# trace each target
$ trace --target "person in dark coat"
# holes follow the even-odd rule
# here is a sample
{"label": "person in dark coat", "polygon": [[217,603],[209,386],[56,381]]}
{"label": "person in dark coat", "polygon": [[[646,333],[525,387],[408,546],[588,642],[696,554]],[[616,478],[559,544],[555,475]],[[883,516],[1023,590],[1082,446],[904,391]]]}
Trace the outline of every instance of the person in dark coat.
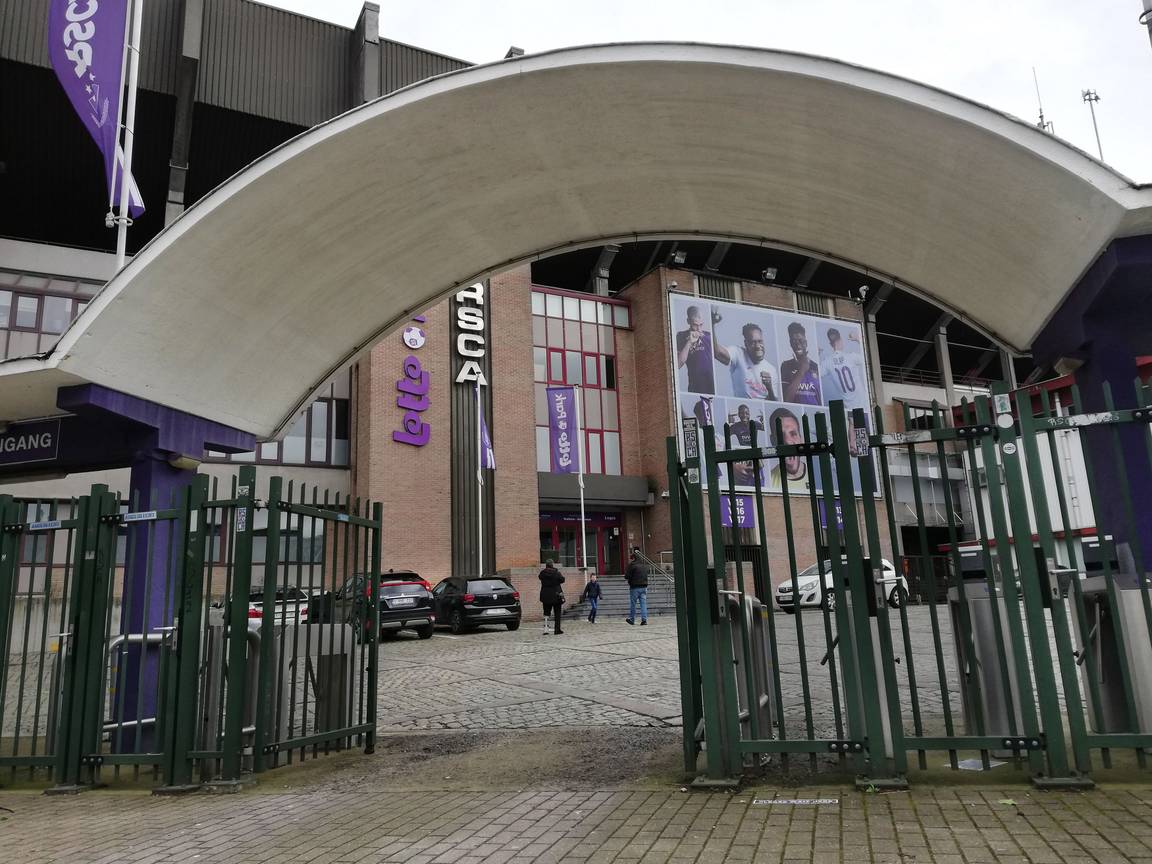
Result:
{"label": "person in dark coat", "polygon": [[595,623],[597,614],[598,604],[602,596],[602,588],[598,581],[595,572],[590,575],[590,580],[586,585],[580,598],[581,602],[588,602],[590,609],[588,620],[591,623]]}
{"label": "person in dark coat", "polygon": [[556,569],[552,560],[548,558],[545,568],[540,572],[538,577],[541,583],[540,596],[545,618],[544,623],[544,634],[547,635],[547,625],[548,615],[553,614],[554,632],[557,636],[562,634],[561,625],[561,616],[563,604],[563,593],[561,587],[565,580],[564,576]]}
{"label": "person in dark coat", "polygon": [[629,615],[625,622],[633,626],[638,608],[640,612],[641,625],[646,625],[648,612],[646,596],[648,583],[648,569],[646,565],[640,558],[639,549],[634,548],[631,553],[630,561],[626,569],[625,574],[629,587]]}

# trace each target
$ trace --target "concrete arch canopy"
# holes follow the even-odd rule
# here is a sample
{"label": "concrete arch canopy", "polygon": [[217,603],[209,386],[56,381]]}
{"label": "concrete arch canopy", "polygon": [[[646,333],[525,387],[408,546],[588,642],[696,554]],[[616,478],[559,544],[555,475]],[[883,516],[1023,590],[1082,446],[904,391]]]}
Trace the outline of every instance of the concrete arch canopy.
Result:
{"label": "concrete arch canopy", "polygon": [[369,103],[297,137],[232,178],[161,234],[106,286],[49,357],[0,366],[0,401],[24,416],[52,413],[56,385],[88,380],[267,437],[282,432],[328,374],[406,319],[464,283],[511,265],[568,246],[655,235],[704,235],[807,248],[859,264],[938,301],[1013,348],[1025,348],[1092,260],[1111,240],[1152,226],[1152,194],[1043,132],[966,100],[895,77],[818,58],[753,49],[681,44],[640,44],[569,49],[455,72]]}

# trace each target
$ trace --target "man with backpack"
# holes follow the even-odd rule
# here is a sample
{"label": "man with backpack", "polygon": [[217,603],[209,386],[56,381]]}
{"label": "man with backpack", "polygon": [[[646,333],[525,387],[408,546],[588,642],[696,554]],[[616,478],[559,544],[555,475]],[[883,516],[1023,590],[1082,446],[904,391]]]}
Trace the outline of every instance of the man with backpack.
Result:
{"label": "man with backpack", "polygon": [[648,583],[648,567],[640,560],[639,548],[633,548],[630,557],[630,561],[626,569],[625,574],[629,587],[629,615],[625,622],[634,626],[637,608],[639,608],[642,626],[647,624],[647,616],[648,612],[646,595]]}

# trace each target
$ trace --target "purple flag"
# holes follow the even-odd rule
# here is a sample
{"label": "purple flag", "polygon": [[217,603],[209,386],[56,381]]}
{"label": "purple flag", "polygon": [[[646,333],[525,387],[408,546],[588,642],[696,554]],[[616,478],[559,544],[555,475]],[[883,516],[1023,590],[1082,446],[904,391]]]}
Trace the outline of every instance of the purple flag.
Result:
{"label": "purple flag", "polygon": [[[478,411],[480,424],[479,455],[479,468],[484,469],[490,469],[495,470],[496,466],[492,441],[481,406]],[[477,384],[475,391],[478,402],[480,397],[479,387]]]}
{"label": "purple flag", "polygon": [[[75,111],[95,141],[103,156],[107,182],[115,202],[119,202],[120,172],[123,166],[123,155],[118,143],[118,120],[123,88],[122,67],[128,0],[50,0],[48,27],[48,44],[51,63]],[[129,176],[129,212],[135,218],[145,210],[134,179]]]}
{"label": "purple flag", "polygon": [[547,391],[551,458],[551,465],[553,473],[578,473],[575,411],[575,392],[573,387],[549,387]]}

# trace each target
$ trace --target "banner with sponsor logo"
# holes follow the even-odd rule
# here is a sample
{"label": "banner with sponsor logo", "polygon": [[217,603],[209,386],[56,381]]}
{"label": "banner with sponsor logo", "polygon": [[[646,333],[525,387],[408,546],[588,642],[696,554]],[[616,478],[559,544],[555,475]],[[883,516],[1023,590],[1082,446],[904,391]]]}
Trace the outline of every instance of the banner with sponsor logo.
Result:
{"label": "banner with sponsor logo", "polygon": [[578,473],[579,469],[578,461],[575,388],[569,387],[547,387],[551,470],[555,473]]}
{"label": "banner with sponsor logo", "polygon": [[[48,23],[48,44],[51,64],[75,111],[102,153],[107,182],[115,203],[119,202],[120,187],[119,174],[123,167],[123,156],[119,143],[120,105],[123,91],[122,66],[129,1],[125,0],[50,0]],[[129,213],[134,218],[143,213],[144,207],[133,179],[129,178]]]}
{"label": "banner with sponsor logo", "polygon": [[[717,450],[725,449],[724,426],[728,424],[732,447],[743,448],[799,444],[816,438],[817,423],[831,401],[842,400],[849,415],[855,409],[872,410],[862,323],[670,292],[669,305],[673,373],[681,420],[695,419],[700,436],[706,426],[714,426]],[[717,479],[726,492],[730,480],[739,491],[782,492],[785,482],[791,495],[824,491],[818,460],[794,456],[780,460],[772,459],[759,462],[759,478],[753,461],[713,466],[710,479]],[[848,429],[853,456],[859,446],[858,430]],[[853,459],[853,484],[859,490],[859,468]],[[703,452],[702,441],[684,443],[689,450],[694,444]],[[838,478],[832,477],[832,484],[838,493]]]}
{"label": "banner with sponsor logo", "polygon": [[728,528],[737,527],[744,529],[752,529],[755,524],[755,506],[753,496],[743,495],[732,496],[734,500],[734,506],[728,495],[722,495],[720,500],[721,504],[721,525]]}

